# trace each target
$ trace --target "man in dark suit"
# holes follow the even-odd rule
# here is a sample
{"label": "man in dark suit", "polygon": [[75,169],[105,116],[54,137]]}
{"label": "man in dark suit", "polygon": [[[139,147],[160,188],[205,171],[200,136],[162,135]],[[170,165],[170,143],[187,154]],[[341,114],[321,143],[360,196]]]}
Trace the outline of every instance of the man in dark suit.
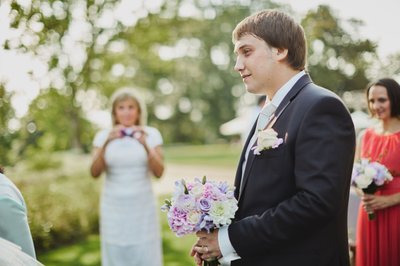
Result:
{"label": "man in dark suit", "polygon": [[[250,265],[283,266],[303,265],[308,266],[349,265],[347,229],[347,207],[355,144],[355,131],[350,115],[341,100],[333,93],[314,84],[305,70],[306,58],[306,43],[303,28],[286,14],[275,10],[264,10],[245,19],[237,25],[233,33],[233,39],[237,58],[235,69],[240,73],[247,90],[252,93],[267,95],[267,101],[245,144],[238,167],[235,182],[235,191],[239,207],[232,224],[209,233],[201,232],[197,234],[199,238],[191,252],[197,264],[201,264],[202,260],[218,257],[223,265]],[[257,132],[266,128],[273,129],[282,141],[255,154],[262,144]]]}

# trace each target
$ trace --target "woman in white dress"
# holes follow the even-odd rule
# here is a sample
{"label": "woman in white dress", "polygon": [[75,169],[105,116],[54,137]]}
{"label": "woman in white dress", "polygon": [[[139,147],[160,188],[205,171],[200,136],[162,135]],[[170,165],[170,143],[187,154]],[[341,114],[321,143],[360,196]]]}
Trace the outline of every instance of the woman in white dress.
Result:
{"label": "woman in white dress", "polygon": [[162,254],[160,228],[154,196],[151,185],[151,174],[159,178],[163,174],[164,166],[162,152],[162,136],[156,128],[145,126],[146,114],[145,107],[133,90],[123,89],[116,91],[112,97],[112,111],[113,129],[99,131],[93,141],[94,148],[91,175],[96,178],[105,172],[106,176],[102,191],[100,209],[100,226],[102,262],[102,266],[119,266],[138,265],[157,266],[162,265]]}

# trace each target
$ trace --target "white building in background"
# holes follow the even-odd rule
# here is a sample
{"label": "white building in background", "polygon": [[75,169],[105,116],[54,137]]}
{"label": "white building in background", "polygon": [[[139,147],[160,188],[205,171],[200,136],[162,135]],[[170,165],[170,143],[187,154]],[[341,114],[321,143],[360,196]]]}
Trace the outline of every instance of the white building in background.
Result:
{"label": "white building in background", "polygon": [[239,115],[235,118],[221,125],[219,130],[222,135],[227,136],[231,136],[235,135],[240,136],[240,139],[243,145],[244,144],[250,131],[260,112],[265,103],[265,96],[258,96],[256,102],[249,106],[244,107]]}
{"label": "white building in background", "polygon": [[241,115],[221,125],[219,130],[222,135],[227,136],[233,136],[235,135],[240,136],[241,142],[244,144],[251,129],[251,127],[255,121],[261,109],[262,108],[258,108],[258,106],[253,106],[255,107],[249,107],[245,109]]}

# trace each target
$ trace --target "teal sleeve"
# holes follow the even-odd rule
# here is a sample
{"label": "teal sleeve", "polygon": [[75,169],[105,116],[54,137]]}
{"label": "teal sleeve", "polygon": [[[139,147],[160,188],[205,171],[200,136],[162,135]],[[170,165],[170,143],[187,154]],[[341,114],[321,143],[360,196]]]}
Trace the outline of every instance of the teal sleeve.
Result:
{"label": "teal sleeve", "polygon": [[33,242],[28,223],[25,207],[19,204],[15,201],[7,197],[0,197],[0,237],[1,237],[21,247],[22,251],[34,258],[36,258]]}

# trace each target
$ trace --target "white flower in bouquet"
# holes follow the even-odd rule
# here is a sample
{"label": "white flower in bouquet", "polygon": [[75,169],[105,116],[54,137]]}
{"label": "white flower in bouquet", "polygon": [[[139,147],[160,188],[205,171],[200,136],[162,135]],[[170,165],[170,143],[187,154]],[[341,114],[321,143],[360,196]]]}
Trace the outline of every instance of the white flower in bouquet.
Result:
{"label": "white flower in bouquet", "polygon": [[372,182],[374,177],[366,174],[359,174],[354,178],[354,182],[358,188],[363,189],[367,188]]}
{"label": "white flower in bouquet", "polygon": [[231,217],[233,217],[237,209],[238,208],[236,204],[232,204],[232,202],[228,201],[223,201],[221,202],[215,202],[211,207],[209,213],[210,217],[216,225],[217,229],[218,228],[222,225],[229,225],[231,222]]}
{"label": "white flower in bouquet", "polygon": [[373,178],[377,175],[377,171],[374,167],[370,166],[367,165],[364,169],[364,174],[366,177],[367,178],[371,180],[371,182]]}

